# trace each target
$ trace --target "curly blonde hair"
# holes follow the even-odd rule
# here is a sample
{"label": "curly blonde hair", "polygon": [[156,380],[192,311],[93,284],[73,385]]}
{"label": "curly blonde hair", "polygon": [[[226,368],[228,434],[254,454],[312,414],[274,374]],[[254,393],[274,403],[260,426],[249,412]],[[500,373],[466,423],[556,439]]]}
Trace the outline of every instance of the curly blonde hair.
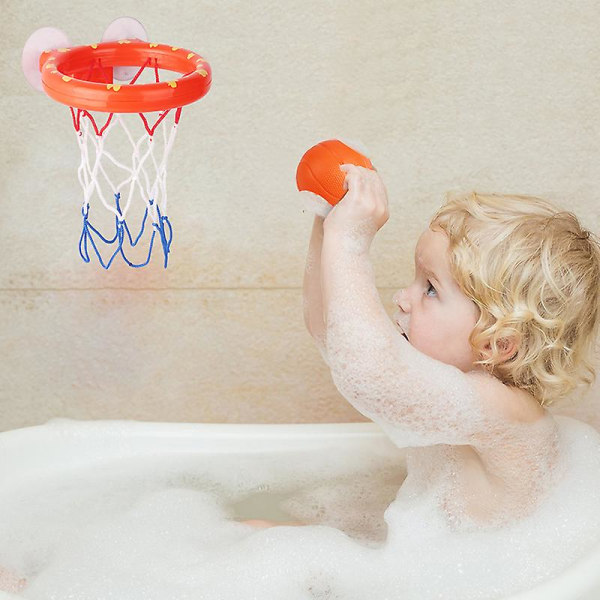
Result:
{"label": "curly blonde hair", "polygon": [[[582,385],[592,385],[596,376],[594,365],[600,308],[600,245],[597,237],[582,227],[574,214],[563,211],[546,200],[529,196],[472,193],[466,194],[449,193],[445,203],[431,219],[429,227],[441,229],[448,235],[452,274],[459,287],[480,309],[480,316],[468,340],[477,356],[483,357],[486,343],[492,348],[487,358],[476,361],[505,384],[527,390],[542,405],[548,405]],[[515,341],[517,350],[511,358],[501,357],[502,342],[511,338]]]}

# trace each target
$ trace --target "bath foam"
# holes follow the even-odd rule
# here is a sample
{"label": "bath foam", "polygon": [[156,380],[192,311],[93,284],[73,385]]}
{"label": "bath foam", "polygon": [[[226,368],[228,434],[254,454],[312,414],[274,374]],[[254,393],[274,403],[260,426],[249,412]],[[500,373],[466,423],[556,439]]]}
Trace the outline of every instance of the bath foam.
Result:
{"label": "bath foam", "polygon": [[[204,455],[197,460],[160,458],[152,461],[128,460],[98,465],[92,471],[66,470],[57,481],[56,476],[23,482],[20,487],[0,497],[0,563],[26,576],[29,584],[23,597],[37,598],[96,598],[101,591],[123,598],[198,597],[198,588],[212,591],[213,597],[221,597],[220,585],[229,585],[212,571],[221,561],[223,574],[227,573],[227,560],[233,560],[234,582],[244,575],[244,558],[249,557],[248,569],[252,570],[252,560],[260,561],[262,541],[257,554],[253,546],[246,549],[242,542],[250,535],[271,535],[231,520],[237,518],[268,518],[273,515],[254,514],[243,506],[256,495],[288,497],[292,507],[302,510],[304,496],[314,487],[319,489],[323,513],[314,517],[313,523],[325,523],[333,512],[328,504],[328,489],[335,495],[336,481],[341,480],[351,504],[353,493],[361,506],[369,504],[370,517],[355,525],[347,514],[343,520],[358,538],[369,544],[369,529],[382,530],[384,510],[392,500],[405,475],[403,452],[388,448],[376,459],[333,449],[327,453],[327,462],[316,473],[314,465],[322,462],[323,452],[285,453],[274,459],[272,455]],[[281,544],[274,540],[262,552],[276,580],[278,568],[272,557],[282,550]],[[319,535],[327,539],[333,535],[349,541],[349,537],[336,529],[324,527]],[[282,508],[280,518],[289,520],[298,517]],[[319,578],[308,569],[306,577],[316,582]],[[240,596],[238,584],[232,588],[231,597]],[[376,485],[379,496],[373,497],[371,485]],[[351,548],[361,548],[362,544],[352,541]]]}
{"label": "bath foam", "polygon": [[[600,532],[600,438],[593,429],[571,419],[559,418],[558,449],[562,462],[556,484],[531,515],[500,527],[456,526],[439,507],[439,490],[410,475],[396,494],[404,473],[398,462],[402,452],[367,459],[359,454],[331,450],[324,462],[322,453],[290,453],[276,461],[262,455],[228,457],[216,455],[201,460],[168,458],[116,461],[85,472],[74,470],[57,479],[27,483],[0,498],[0,562],[25,575],[30,583],[22,595],[26,598],[63,600],[70,597],[82,600],[113,597],[127,600],[180,599],[312,599],[377,600],[381,599],[428,600],[451,595],[462,600],[491,600],[528,587],[561,571],[598,541]],[[291,518],[313,515],[319,524],[302,527],[281,527],[259,530],[232,520],[246,498],[270,492],[286,498],[280,503]],[[419,461],[428,473],[436,473],[436,448],[420,450],[408,463]],[[326,520],[329,516],[359,531],[359,536],[339,529]],[[368,521],[369,533],[360,527],[363,509],[377,513]],[[387,525],[387,535],[381,540],[381,520]]]}

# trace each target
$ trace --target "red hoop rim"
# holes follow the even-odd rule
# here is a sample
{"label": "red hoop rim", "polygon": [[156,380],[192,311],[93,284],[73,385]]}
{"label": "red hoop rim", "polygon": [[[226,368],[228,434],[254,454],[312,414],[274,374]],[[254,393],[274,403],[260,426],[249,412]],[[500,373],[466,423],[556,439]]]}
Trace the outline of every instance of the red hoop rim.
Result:
{"label": "red hoop rim", "polygon": [[[68,106],[86,110],[114,113],[138,113],[162,111],[183,106],[199,100],[209,91],[212,81],[212,72],[209,64],[203,57],[192,51],[178,47],[133,39],[121,40],[68,48],[62,48],[44,51],[40,56],[39,63],[43,89],[49,97]],[[113,83],[113,67],[138,66],[140,70],[130,83]],[[148,84],[133,85],[145,67],[155,69],[157,82]],[[183,74],[180,78],[169,81],[158,81],[158,68]]]}

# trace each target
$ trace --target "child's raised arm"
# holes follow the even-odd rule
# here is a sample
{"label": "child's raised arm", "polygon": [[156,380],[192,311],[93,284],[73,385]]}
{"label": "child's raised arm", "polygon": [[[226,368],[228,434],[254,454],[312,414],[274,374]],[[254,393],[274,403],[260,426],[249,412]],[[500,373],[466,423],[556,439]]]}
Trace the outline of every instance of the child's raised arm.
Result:
{"label": "child's raised arm", "polygon": [[327,358],[325,347],[325,327],[324,323],[321,281],[321,256],[323,237],[323,218],[315,214],[306,262],[303,285],[304,318],[306,326],[326,362]]}
{"label": "child's raised arm", "polygon": [[332,211],[325,221],[321,266],[328,361],[334,382],[346,399],[362,413],[381,425],[399,445],[466,444],[476,445],[478,434],[492,425],[491,421],[501,422],[500,414],[482,401],[479,391],[489,378],[464,373],[456,367],[438,361],[418,351],[404,338],[388,317],[379,297],[368,252],[373,236],[388,219],[387,198],[383,184],[376,172],[346,165],[348,190],[345,197]]}

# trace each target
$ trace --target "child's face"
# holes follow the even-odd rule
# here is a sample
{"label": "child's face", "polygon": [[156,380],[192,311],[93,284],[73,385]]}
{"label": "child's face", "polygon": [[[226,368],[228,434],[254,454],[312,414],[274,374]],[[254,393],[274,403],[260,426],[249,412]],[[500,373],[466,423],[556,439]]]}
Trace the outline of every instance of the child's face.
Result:
{"label": "child's face", "polygon": [[415,280],[408,288],[400,290],[394,295],[394,303],[400,308],[393,316],[414,347],[425,354],[444,363],[453,365],[465,372],[473,370],[473,361],[477,359],[473,354],[468,339],[479,317],[479,310],[475,303],[464,295],[452,277],[450,270],[448,237],[443,231],[427,229],[420,237],[415,250]]}

